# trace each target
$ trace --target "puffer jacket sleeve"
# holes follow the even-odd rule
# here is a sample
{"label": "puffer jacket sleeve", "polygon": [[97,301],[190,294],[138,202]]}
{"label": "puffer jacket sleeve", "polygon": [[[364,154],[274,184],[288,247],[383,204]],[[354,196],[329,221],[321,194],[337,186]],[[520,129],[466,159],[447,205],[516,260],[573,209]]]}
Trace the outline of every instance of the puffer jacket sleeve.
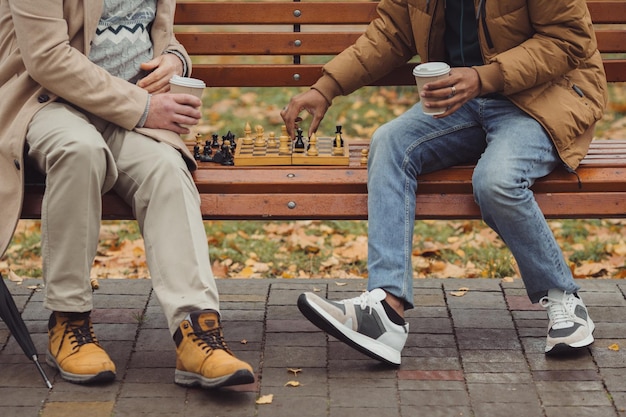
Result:
{"label": "puffer jacket sleeve", "polygon": [[330,102],[336,95],[347,95],[365,85],[372,83],[400,65],[405,63],[416,54],[414,40],[409,15],[407,0],[381,0],[377,10],[380,17],[374,20],[368,27],[363,35],[350,47],[345,50],[324,66],[322,78],[312,87],[320,91]]}
{"label": "puffer jacket sleeve", "polygon": [[[497,21],[489,19],[489,2],[494,7],[499,7],[503,4],[516,2],[497,2],[493,0],[483,0],[487,5],[487,26],[494,44],[492,49],[485,54],[494,56],[488,60],[493,64],[497,64],[497,71],[493,65],[476,68],[480,75],[483,87],[482,93],[489,93],[495,90],[510,95],[553,80],[566,74],[588,60],[596,52],[596,41],[590,17],[584,0],[564,1],[542,0],[530,0],[521,2],[525,7],[505,13],[494,12],[498,17]],[[486,13],[483,8],[480,13]]]}

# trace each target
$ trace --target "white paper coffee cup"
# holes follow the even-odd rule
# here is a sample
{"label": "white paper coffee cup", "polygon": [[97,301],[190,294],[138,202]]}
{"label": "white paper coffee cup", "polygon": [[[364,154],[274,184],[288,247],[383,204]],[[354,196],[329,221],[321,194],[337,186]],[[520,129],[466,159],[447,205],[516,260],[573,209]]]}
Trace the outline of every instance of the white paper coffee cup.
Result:
{"label": "white paper coffee cup", "polygon": [[[205,82],[199,79],[174,75],[169,81],[170,87],[170,93],[179,93],[192,94],[202,100],[202,95],[206,86]],[[193,126],[185,125],[180,125],[186,128],[190,128]]]}
{"label": "white paper coffee cup", "polygon": [[[423,86],[427,83],[432,82],[449,76],[450,67],[447,63],[441,62],[430,62],[418,65],[413,70],[413,74],[415,78],[418,90],[418,92],[422,92]],[[425,107],[424,104],[428,103],[428,100],[422,97],[422,109],[425,114],[436,115],[444,113],[447,109],[444,107]]]}
{"label": "white paper coffee cup", "polygon": [[199,79],[174,75],[169,81],[170,85],[170,93],[182,93],[191,94],[199,98],[202,98],[202,95],[206,86],[205,82]]}

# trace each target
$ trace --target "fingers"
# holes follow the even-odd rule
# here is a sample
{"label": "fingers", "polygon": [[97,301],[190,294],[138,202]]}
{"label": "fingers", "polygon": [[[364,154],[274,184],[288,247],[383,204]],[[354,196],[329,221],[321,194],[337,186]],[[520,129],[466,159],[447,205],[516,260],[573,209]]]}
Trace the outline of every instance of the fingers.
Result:
{"label": "fingers", "polygon": [[316,90],[312,89],[295,96],[289,101],[288,105],[283,108],[280,114],[283,119],[289,135],[293,140],[295,137],[295,131],[296,125],[303,120],[299,115],[302,111],[305,111],[314,117],[309,128],[309,136],[317,130],[329,106],[328,101]]}
{"label": "fingers", "polygon": [[169,91],[169,81],[172,76],[181,72],[182,63],[178,57],[172,54],[164,54],[140,65],[141,69],[148,72],[148,75],[138,81],[137,85],[152,94],[164,93]]}
{"label": "fingers", "polygon": [[291,139],[295,139],[295,134],[294,130],[296,123],[302,120],[298,115],[299,112],[294,110],[294,106],[292,106],[291,100],[290,103],[281,110],[280,114],[283,120],[288,134]]}
{"label": "fingers", "polygon": [[148,112],[148,116],[144,125],[146,127],[167,129],[181,134],[190,132],[187,128],[182,127],[179,125],[194,125],[198,123],[202,116],[200,110],[201,100],[194,96],[189,94],[157,94],[152,96],[151,103]]}
{"label": "fingers", "polygon": [[480,81],[477,72],[471,68],[453,68],[449,77],[433,82],[426,84],[419,96],[424,99],[423,106],[429,108],[436,107],[440,108],[442,107],[447,109],[445,113],[436,116],[436,118],[443,118],[453,113],[457,110],[466,102],[478,96],[480,92]]}

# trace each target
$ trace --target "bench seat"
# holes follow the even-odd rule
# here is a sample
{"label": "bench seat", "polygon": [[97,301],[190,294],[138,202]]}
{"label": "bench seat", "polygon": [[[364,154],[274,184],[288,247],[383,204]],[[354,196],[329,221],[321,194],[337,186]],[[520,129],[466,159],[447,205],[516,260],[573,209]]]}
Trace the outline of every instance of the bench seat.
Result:
{"label": "bench seat", "polygon": [[[194,61],[194,76],[203,79],[209,87],[306,87],[315,82],[321,73],[322,64],[351,44],[376,15],[376,1],[290,1],[229,2],[209,1],[177,1],[176,30],[178,39],[184,44]],[[285,167],[227,167],[203,162],[193,176],[201,195],[204,219],[254,219],[277,220],[300,219],[367,219],[367,170],[360,162],[362,148],[369,146],[366,139],[351,139],[350,144],[350,165],[342,167],[289,166]],[[626,140],[596,140],[575,175],[560,168],[532,186],[538,202],[547,218],[611,218],[626,217]],[[478,208],[473,200],[471,183],[472,165],[455,167],[419,177],[416,219],[479,219]],[[588,0],[609,82],[626,82],[626,1]],[[22,218],[36,219],[41,217],[41,202],[44,188],[40,178],[26,184]],[[103,196],[103,218],[108,219],[133,219],[132,210],[113,193]],[[402,67],[372,84],[385,86],[414,85],[411,69],[414,63]]]}

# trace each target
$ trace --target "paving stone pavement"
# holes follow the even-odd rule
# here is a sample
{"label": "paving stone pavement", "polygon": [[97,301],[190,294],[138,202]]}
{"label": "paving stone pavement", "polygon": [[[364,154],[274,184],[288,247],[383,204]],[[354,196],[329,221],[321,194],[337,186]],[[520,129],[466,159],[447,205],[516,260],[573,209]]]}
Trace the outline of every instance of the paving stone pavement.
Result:
{"label": "paving stone pavement", "polygon": [[[48,391],[32,363],[24,356],[4,324],[0,323],[0,416],[13,417],[197,416],[208,417],[319,417],[386,416],[465,417],[626,417],[626,280],[583,280],[581,294],[596,325],[594,345],[566,358],[547,358],[543,353],[547,320],[544,310],[529,303],[520,280],[505,282],[495,279],[427,279],[414,281],[416,308],[407,312],[410,332],[400,368],[389,367],[372,360],[319,331],[298,312],[295,299],[302,291],[314,291],[336,300],[358,295],[365,287],[365,280],[218,279],[225,336],[233,352],[253,365],[257,376],[255,384],[213,391],[183,388],[173,383],[175,360],[174,345],[149,280],[101,280],[95,295],[95,308],[92,314],[97,336],[118,366],[117,381],[108,385],[84,386],[67,383],[48,365],[42,364],[54,384]],[[42,307],[43,293],[31,288],[41,281],[30,280],[18,285],[7,282],[28,326],[43,362],[47,340],[46,329],[48,313]],[[273,395],[270,404],[256,404],[259,397]],[[463,286],[469,289],[462,297],[451,294]]]}

